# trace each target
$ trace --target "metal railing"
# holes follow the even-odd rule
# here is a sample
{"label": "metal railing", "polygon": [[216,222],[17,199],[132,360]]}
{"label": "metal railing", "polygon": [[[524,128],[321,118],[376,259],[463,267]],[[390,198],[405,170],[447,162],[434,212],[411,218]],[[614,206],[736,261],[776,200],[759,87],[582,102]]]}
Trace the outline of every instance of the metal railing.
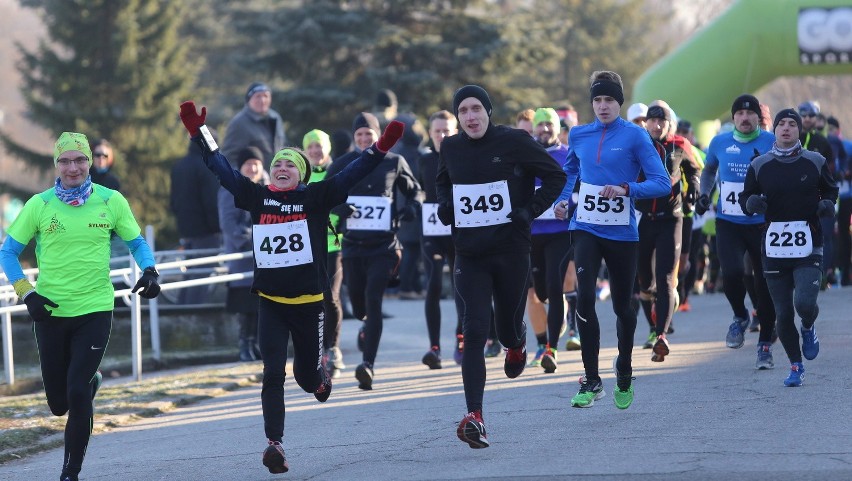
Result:
{"label": "metal railing", "polygon": [[[253,278],[253,272],[227,273],[227,268],[220,264],[227,261],[248,258],[253,255],[251,251],[228,254],[217,254],[219,249],[153,251],[160,276],[161,293],[196,286],[219,284],[239,280]],[[12,313],[27,311],[26,304],[15,305],[17,297],[5,274],[0,272],[0,315],[2,322],[0,329],[2,336],[5,381],[11,385],[15,383],[12,337]],[[132,287],[115,289],[114,298],[121,298],[126,305],[130,307],[131,317],[131,343],[133,376],[137,381],[141,380],[142,368],[142,298],[131,293]],[[111,259],[111,265],[120,265],[123,261],[128,267],[111,268],[110,277],[113,283],[122,282],[128,286],[134,286],[138,280],[141,272],[131,255]],[[159,323],[159,303],[157,298],[148,301],[152,358],[159,361],[161,357],[161,349]],[[207,275],[207,277],[169,282],[161,282],[170,276]],[[38,268],[24,269],[24,273],[35,286]],[[150,246],[154,249],[153,227],[146,226],[146,237]],[[199,256],[204,256],[162,262],[162,260],[183,256]],[[218,266],[212,268],[188,269],[210,264]]]}

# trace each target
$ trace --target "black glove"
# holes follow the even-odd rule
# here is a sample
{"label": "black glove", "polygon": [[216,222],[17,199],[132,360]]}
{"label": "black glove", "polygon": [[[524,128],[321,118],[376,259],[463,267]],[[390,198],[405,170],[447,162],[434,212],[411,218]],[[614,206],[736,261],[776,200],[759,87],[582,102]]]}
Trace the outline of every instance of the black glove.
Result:
{"label": "black glove", "polygon": [[818,202],[817,210],[816,212],[818,217],[830,218],[834,216],[835,212],[835,203],[828,199],[823,199]]}
{"label": "black glove", "polygon": [[159,294],[161,289],[157,281],[159,276],[156,270],[152,267],[147,267],[138,281],[132,290],[132,294],[138,291],[140,296],[147,299],[153,299]]}
{"label": "black glove", "polygon": [[439,204],[437,211],[437,215],[442,224],[446,226],[452,226],[454,223],[454,212],[452,206],[445,204]]}
{"label": "black glove", "polygon": [[749,213],[754,214],[765,214],[768,205],[764,196],[758,195],[750,195],[746,202],[746,209]]}
{"label": "black glove", "polygon": [[398,216],[399,221],[411,221],[416,220],[421,207],[420,203],[414,200],[408,200]]}
{"label": "black glove", "polygon": [[56,303],[34,291],[26,295],[24,299],[28,311],[34,322],[41,322],[50,319],[52,315],[51,311],[47,310],[45,306],[56,308],[60,307]]}
{"label": "black glove", "polygon": [[524,228],[529,228],[533,218],[531,213],[529,209],[525,207],[519,207],[512,210],[507,216],[514,223],[518,226]]}
{"label": "black glove", "polygon": [[694,209],[697,214],[702,215],[706,213],[710,209],[711,203],[710,199],[708,195],[700,195],[695,203],[695,209]]}
{"label": "black glove", "polygon": [[330,213],[337,215],[341,219],[346,219],[356,212],[357,208],[353,204],[343,203],[331,209]]}

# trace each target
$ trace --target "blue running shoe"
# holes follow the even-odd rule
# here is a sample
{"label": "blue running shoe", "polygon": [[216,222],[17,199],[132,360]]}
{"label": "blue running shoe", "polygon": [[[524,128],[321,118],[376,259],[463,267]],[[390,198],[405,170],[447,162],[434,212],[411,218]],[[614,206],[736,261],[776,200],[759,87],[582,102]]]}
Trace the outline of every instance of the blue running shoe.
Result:
{"label": "blue running shoe", "polygon": [[757,354],[756,369],[760,370],[773,369],[774,367],[774,362],[771,350],[771,343],[765,342],[759,342],[757,348]]}
{"label": "blue running shoe", "polygon": [[808,330],[802,328],[800,332],[802,336],[802,353],[806,360],[812,360],[816,358],[819,352],[819,340],[815,331],[815,327],[812,326],[812,328]]}
{"label": "blue running shoe", "polygon": [[537,367],[541,366],[541,360],[547,349],[547,344],[539,344],[537,350],[533,359],[529,364],[530,367]]}
{"label": "blue running shoe", "polygon": [[784,381],[784,385],[788,387],[796,387],[801,386],[803,381],[804,377],[805,370],[802,363],[791,363],[791,371],[788,377]]}
{"label": "blue running shoe", "polygon": [[749,318],[744,319],[735,317],[733,321],[730,325],[726,338],[726,346],[730,348],[737,349],[742,347],[744,343],[744,335],[749,323]]}

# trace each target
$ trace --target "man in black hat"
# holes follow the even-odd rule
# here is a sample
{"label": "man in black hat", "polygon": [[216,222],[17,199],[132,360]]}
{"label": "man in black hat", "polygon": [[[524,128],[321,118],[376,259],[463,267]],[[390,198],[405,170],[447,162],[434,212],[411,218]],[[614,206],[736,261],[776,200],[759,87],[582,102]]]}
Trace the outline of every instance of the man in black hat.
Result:
{"label": "man in black hat", "polygon": [[230,159],[235,159],[242,149],[249,146],[254,146],[260,149],[263,156],[264,165],[269,165],[275,153],[288,144],[284,131],[282,117],[278,112],[271,108],[272,91],[266,84],[259,82],[254,82],[248,88],[245,95],[245,106],[229,122],[221,148],[223,155]]}
{"label": "man in black hat", "polygon": [[[746,251],[753,260],[761,259],[761,243],[764,220],[762,215],[746,216],[738,202],[738,197],[744,187],[746,173],[753,159],[771,150],[775,140],[774,134],[759,128],[763,113],[758,101],[753,95],[745,94],[736,98],[731,107],[734,131],[720,134],[711,140],[700,182],[701,194],[695,206],[695,212],[702,216],[710,207],[710,196],[718,176],[720,193],[716,208],[717,250],[723,277],[726,297],[733,310],[733,322],[729,325],[726,341],[727,347],[737,349],[744,345],[744,334],[750,324],[749,313],[745,305],[746,286],[744,280],[744,256]],[[771,352],[772,338],[775,322],[775,314],[760,262],[753,262],[755,289],[757,296],[757,314],[760,321],[760,329],[756,369],[768,369],[774,366]]]}
{"label": "man in black hat", "polygon": [[[345,231],[342,241],[342,258],[344,277],[352,305],[353,315],[365,323],[359,331],[358,345],[362,352],[362,363],[356,367],[355,374],[360,389],[371,390],[373,386],[374,366],[383,327],[382,304],[385,290],[393,278],[396,282],[402,246],[396,234],[401,221],[414,219],[421,206],[424,195],[407,161],[400,155],[388,152],[379,165],[349,191],[347,203],[335,208],[332,212],[345,219]],[[332,177],[358,158],[362,152],[377,141],[381,132],[377,118],[372,113],[362,112],[355,117],[352,128],[356,150],[334,160],[326,175]],[[397,192],[406,197],[406,209],[398,213],[394,208]]]}
{"label": "man in black hat", "polygon": [[[492,105],[487,92],[480,86],[468,85],[457,90],[453,99],[453,110],[463,132],[443,140],[436,181],[439,219],[446,225],[451,225],[456,257],[454,273],[456,302],[461,310],[465,343],[462,371],[468,413],[458,425],[457,436],[473,448],[489,447],[482,417],[482,405],[485,382],[484,348],[492,319],[492,304],[499,340],[507,349],[504,370],[508,378],[519,377],[526,364],[526,326],[523,319],[530,268],[531,222],[553,204],[565,183],[566,176],[543,147],[524,131],[491,123]],[[535,189],[535,178],[542,179],[541,188]]]}

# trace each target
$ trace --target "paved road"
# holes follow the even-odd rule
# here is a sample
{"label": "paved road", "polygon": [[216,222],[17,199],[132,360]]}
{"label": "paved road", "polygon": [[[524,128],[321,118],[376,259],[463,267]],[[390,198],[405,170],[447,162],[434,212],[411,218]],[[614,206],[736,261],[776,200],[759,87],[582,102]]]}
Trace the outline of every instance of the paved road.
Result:
{"label": "paved road", "polygon": [[[373,392],[358,391],[351,369],[356,364],[355,321],[344,324],[342,343],[349,369],[336,383],[331,399],[324,406],[294,387],[288,388],[285,446],[291,469],[286,475],[270,475],[260,463],[260,453],[265,448],[258,385],[95,436],[91,441],[81,479],[88,480],[472,480],[476,479],[627,480],[851,480],[852,471],[852,288],[821,292],[818,329],[822,350],[817,360],[806,362],[807,376],[803,388],[784,388],[788,365],[780,345],[775,344],[775,370],[754,371],[757,334],[747,334],[745,347],[734,351],[723,346],[731,312],[722,294],[693,297],[693,312],[676,315],[671,355],[661,364],[650,362],[650,351],[640,349],[647,331],[639,327],[634,354],[635,402],[627,411],[617,410],[612,402],[613,373],[602,372],[607,396],[588,410],[569,407],[582,369],[579,352],[560,352],[559,372],[551,375],[530,367],[519,379],[507,380],[502,371],[502,359],[489,360],[484,414],[491,448],[473,451],[455,437],[455,428],[465,411],[460,369],[450,361],[443,370],[430,371],[419,362],[428,345],[419,301],[387,301],[385,309],[396,317],[386,321]],[[0,479],[9,481],[56,480],[63,451],[54,450],[0,467]],[[600,365],[608,367],[615,353],[614,317],[609,302],[597,305],[604,329]],[[447,322],[442,331],[445,350],[451,347],[454,326]],[[451,318],[452,305],[446,300],[443,305],[444,319]]]}

